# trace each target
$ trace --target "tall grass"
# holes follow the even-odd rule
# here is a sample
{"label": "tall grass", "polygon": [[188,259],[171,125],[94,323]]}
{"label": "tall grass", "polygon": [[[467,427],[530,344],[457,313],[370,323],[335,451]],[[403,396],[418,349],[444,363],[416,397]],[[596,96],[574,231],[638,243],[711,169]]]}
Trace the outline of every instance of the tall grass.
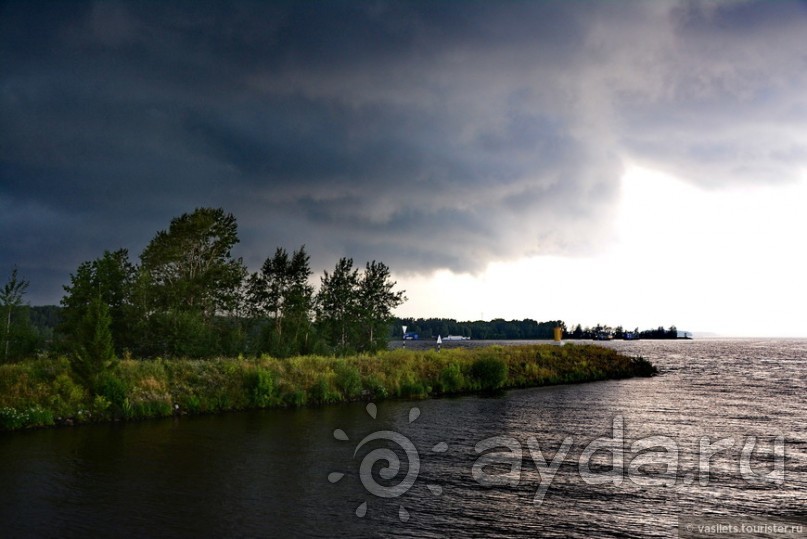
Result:
{"label": "tall grass", "polygon": [[88,422],[125,420],[272,407],[294,407],[325,404],[363,399],[415,398],[489,391],[505,388],[536,386],[653,375],[657,369],[644,359],[626,357],[613,350],[591,345],[569,345],[562,347],[547,345],[501,346],[423,351],[404,349],[345,358],[309,356],[278,359],[273,357],[199,360],[191,359],[122,360],[99,381],[95,397],[75,381],[67,359],[40,359],[0,366],[0,431],[56,425],[71,425]]}

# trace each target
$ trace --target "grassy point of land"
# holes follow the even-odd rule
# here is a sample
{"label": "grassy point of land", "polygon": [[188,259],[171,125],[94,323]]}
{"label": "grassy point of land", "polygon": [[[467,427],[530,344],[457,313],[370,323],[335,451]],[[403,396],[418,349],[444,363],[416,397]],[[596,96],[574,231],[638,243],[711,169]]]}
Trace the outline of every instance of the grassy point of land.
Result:
{"label": "grassy point of land", "polygon": [[93,395],[74,379],[67,359],[38,359],[0,366],[0,430],[17,430],[26,428],[138,419],[275,407],[295,407],[361,400],[396,398],[424,398],[443,395],[456,395],[505,389],[656,375],[656,368],[643,358],[631,358],[597,345],[570,345],[561,347],[552,345],[499,346],[424,351],[403,349],[350,357],[303,356],[283,359],[269,357],[253,358],[122,360],[102,376]]}

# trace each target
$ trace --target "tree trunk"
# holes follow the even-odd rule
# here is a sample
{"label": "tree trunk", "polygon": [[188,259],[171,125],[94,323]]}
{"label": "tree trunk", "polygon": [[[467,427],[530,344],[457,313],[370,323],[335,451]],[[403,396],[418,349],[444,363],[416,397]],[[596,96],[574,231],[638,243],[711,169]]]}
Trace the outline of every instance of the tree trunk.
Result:
{"label": "tree trunk", "polygon": [[7,322],[5,335],[5,339],[4,362],[8,361],[9,346],[10,340],[10,326],[11,322],[12,306],[9,306],[7,316]]}

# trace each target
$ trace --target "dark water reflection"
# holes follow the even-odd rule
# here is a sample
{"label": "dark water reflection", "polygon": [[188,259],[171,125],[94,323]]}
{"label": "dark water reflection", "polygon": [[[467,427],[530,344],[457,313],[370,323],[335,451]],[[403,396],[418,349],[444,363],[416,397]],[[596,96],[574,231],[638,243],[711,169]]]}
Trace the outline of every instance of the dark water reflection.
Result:
{"label": "dark water reflection", "polygon": [[[264,537],[322,536],[512,537],[521,535],[567,537],[676,537],[679,515],[769,516],[807,524],[807,391],[807,340],[699,340],[620,342],[606,344],[649,358],[664,371],[660,377],[512,391],[500,396],[378,403],[377,419],[372,419],[362,403],[307,410],[280,410],[8,434],[0,436],[0,536],[129,537],[259,536]],[[578,461],[587,444],[599,437],[611,437],[614,417],[624,422],[625,468],[630,463],[632,442],[652,435],[668,436],[681,450],[673,486],[639,486],[625,476],[620,484],[589,485],[580,477]],[[414,486],[398,498],[378,498],[367,493],[359,478],[359,464],[374,447],[398,447],[393,444],[368,444],[353,454],[363,436],[382,430],[401,432],[418,448],[421,466]],[[470,471],[478,457],[474,444],[492,436],[510,436],[524,449],[519,484],[484,488],[475,481]],[[760,474],[774,469],[773,441],[780,433],[785,439],[785,484],[750,484],[740,476],[741,449],[752,435],[758,440],[750,461]],[[574,440],[541,505],[532,503],[540,480],[526,443],[532,436],[550,461],[566,437]],[[698,443],[705,435],[712,441],[732,437],[735,447],[712,457],[708,485],[698,485]],[[601,451],[592,457],[592,469],[606,474],[612,454]],[[406,472],[408,460],[399,449],[403,468],[395,479],[377,482],[394,486]],[[347,474],[334,485],[326,479],[331,471]],[[332,432],[342,428],[351,440],[336,440]],[[366,500],[366,517],[358,518],[354,512]],[[421,416],[409,423],[410,408],[417,407]],[[442,441],[449,449],[441,454],[431,450]],[[402,505],[410,517],[401,522]],[[436,496],[428,485],[443,489]]]}

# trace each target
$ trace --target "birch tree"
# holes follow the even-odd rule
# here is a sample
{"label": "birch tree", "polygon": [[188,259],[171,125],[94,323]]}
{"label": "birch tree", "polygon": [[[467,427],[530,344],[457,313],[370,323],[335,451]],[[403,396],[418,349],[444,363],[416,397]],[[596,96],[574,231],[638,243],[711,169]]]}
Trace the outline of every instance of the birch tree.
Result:
{"label": "birch tree", "polygon": [[29,285],[28,281],[18,277],[18,271],[15,266],[12,270],[10,278],[0,291],[0,304],[5,315],[4,333],[3,338],[4,342],[3,351],[3,355],[4,361],[8,361],[10,345],[12,338],[12,323],[14,314],[22,304],[24,295]]}

